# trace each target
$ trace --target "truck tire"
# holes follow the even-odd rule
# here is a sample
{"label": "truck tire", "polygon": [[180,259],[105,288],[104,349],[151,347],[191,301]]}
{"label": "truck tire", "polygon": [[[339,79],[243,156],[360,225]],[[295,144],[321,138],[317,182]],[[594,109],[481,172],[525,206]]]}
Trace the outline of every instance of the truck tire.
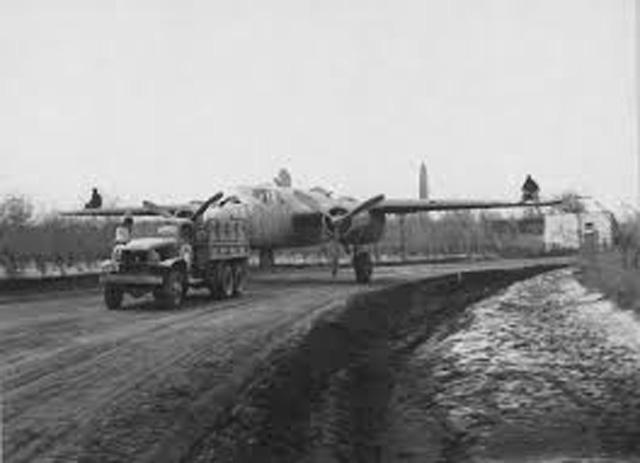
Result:
{"label": "truck tire", "polygon": [[220,293],[219,286],[219,280],[218,275],[219,271],[218,267],[215,263],[211,262],[207,266],[204,274],[205,285],[209,292],[211,297],[218,298]]}
{"label": "truck tire", "polygon": [[233,297],[235,289],[234,272],[233,266],[228,262],[224,262],[222,265],[222,269],[220,275],[220,294],[222,298],[227,299]]}
{"label": "truck tire", "polygon": [[233,273],[234,285],[233,292],[234,296],[240,296],[244,291],[245,284],[246,280],[246,267],[244,262],[236,262],[233,267]]}
{"label": "truck tire", "polygon": [[121,308],[124,294],[123,288],[110,284],[104,286],[103,296],[104,294],[104,300],[106,305],[109,310],[117,310]]}
{"label": "truck tire", "polygon": [[185,293],[186,282],[184,273],[177,269],[173,269],[165,276],[162,289],[154,292],[154,296],[159,303],[165,308],[170,310],[178,308],[182,304]]}

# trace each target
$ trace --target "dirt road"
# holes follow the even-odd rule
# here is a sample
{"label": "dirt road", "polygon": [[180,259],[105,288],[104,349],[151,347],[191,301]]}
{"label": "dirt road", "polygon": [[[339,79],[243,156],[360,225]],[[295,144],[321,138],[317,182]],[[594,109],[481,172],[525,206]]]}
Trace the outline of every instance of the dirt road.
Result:
{"label": "dirt road", "polygon": [[[193,445],[224,420],[232,408],[236,397],[273,351],[306,331],[313,320],[355,293],[415,279],[470,268],[466,265],[416,266],[379,269],[375,284],[364,288],[351,283],[351,274],[346,272],[334,282],[324,270],[281,271],[255,277],[246,295],[241,300],[210,302],[204,293],[196,293],[181,311],[160,311],[152,307],[149,300],[129,304],[125,310],[111,312],[104,309],[99,292],[37,294],[17,298],[0,297],[0,374],[3,392],[4,459],[8,462],[139,462],[184,461]],[[507,263],[478,263],[475,267],[518,267],[527,263],[511,261]]]}

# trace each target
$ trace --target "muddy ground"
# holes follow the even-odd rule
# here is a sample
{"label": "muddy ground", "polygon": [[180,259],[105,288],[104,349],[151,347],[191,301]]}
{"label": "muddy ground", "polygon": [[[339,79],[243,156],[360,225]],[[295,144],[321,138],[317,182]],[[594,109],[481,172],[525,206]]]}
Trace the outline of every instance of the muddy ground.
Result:
{"label": "muddy ground", "polygon": [[82,292],[59,296],[36,295],[20,300],[0,300],[0,353],[4,406],[4,458],[10,462],[222,462],[229,461],[290,462],[521,461],[551,461],[560,458],[631,458],[638,453],[639,389],[640,330],[634,318],[584,291],[567,269],[538,275],[544,268],[513,262],[463,273],[463,267],[415,267],[384,270],[374,286],[364,289],[351,283],[349,274],[333,281],[324,274],[311,272],[279,273],[258,277],[242,300],[212,303],[198,293],[181,312],[156,311],[145,301],[114,313],[102,309],[99,294]]}
{"label": "muddy ground", "polygon": [[[393,443],[388,440],[391,407],[397,380],[413,351],[451,321],[455,321],[469,305],[502,289],[514,282],[539,273],[541,268],[512,270],[499,270],[450,275],[425,281],[412,282],[352,297],[345,306],[338,307],[318,318],[309,332],[298,340],[296,345],[276,354],[264,369],[245,390],[230,416],[192,449],[188,461],[205,462],[380,462]],[[440,443],[434,440],[433,447],[437,450]],[[444,461],[440,453],[434,461]],[[396,424],[396,429],[404,428],[404,424]]]}
{"label": "muddy ground", "polygon": [[577,284],[572,270],[555,271],[528,279],[538,270],[471,273],[404,285],[352,298],[344,308],[325,314],[295,348],[280,353],[244,392],[229,418],[194,447],[188,461],[309,462],[450,462],[484,461],[589,462],[640,461],[640,325],[632,314],[626,313]]}

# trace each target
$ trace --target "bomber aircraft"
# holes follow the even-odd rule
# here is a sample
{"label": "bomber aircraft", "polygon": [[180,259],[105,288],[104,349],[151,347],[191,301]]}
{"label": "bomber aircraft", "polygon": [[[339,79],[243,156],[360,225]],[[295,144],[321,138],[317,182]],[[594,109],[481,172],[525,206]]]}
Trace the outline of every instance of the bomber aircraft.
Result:
{"label": "bomber aircraft", "polygon": [[[251,248],[260,252],[260,266],[271,266],[274,261],[274,250],[332,243],[335,251],[341,245],[352,257],[352,263],[357,283],[368,283],[374,271],[369,246],[377,242],[383,236],[386,214],[403,214],[427,211],[534,207],[556,205],[563,201],[521,201],[517,202],[501,201],[409,199],[388,199],[383,195],[378,195],[361,202],[349,197],[336,197],[320,187],[309,190],[265,184],[253,187],[238,187],[227,193],[220,192],[205,202],[197,201],[179,205],[158,205],[145,201],[141,207],[92,209],[64,213],[64,215],[85,216],[154,215],[170,215],[180,217],[189,217],[206,203],[207,208],[203,219],[232,217],[245,220]],[[333,252],[332,268],[334,275],[337,271],[339,252]]]}

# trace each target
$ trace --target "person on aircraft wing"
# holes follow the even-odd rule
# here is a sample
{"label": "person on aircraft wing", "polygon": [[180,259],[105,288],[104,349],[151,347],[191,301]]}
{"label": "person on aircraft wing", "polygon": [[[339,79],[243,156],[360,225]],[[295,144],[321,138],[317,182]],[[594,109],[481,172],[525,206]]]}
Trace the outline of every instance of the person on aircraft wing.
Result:
{"label": "person on aircraft wing", "polygon": [[92,190],[92,194],[90,199],[89,202],[85,204],[85,209],[98,209],[102,207],[102,198],[97,189],[95,186]]}
{"label": "person on aircraft wing", "polygon": [[527,175],[527,176],[521,190],[522,190],[522,202],[535,201],[539,201],[539,193],[540,189],[539,186],[531,176],[532,175]]}

